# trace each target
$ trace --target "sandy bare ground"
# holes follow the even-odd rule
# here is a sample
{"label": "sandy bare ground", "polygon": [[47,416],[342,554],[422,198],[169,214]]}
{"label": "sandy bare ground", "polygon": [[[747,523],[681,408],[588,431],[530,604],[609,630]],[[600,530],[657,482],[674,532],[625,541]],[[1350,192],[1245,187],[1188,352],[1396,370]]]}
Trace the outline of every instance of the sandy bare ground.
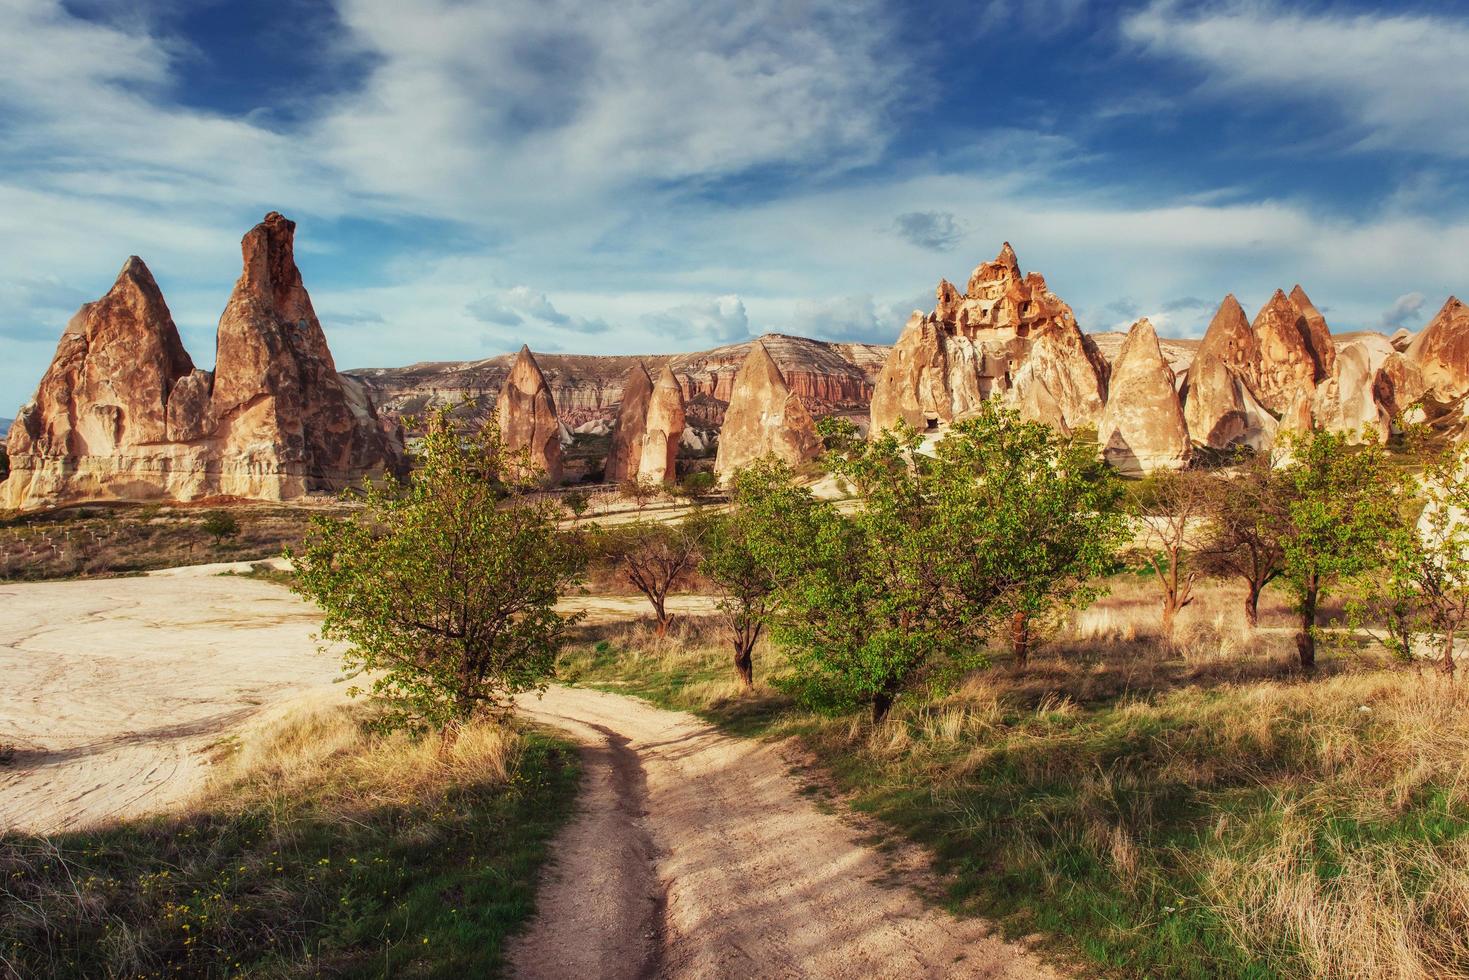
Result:
{"label": "sandy bare ground", "polygon": [[537,919],[510,951],[513,971],[523,978],[754,977],[1050,977],[1056,975],[1020,947],[995,937],[981,920],[959,920],[925,903],[912,886],[921,873],[867,847],[854,827],[822,809],[804,793],[779,745],[724,736],[692,715],[661,710],[627,697],[555,686],[541,700],[526,695],[520,702],[526,716],[569,732],[584,745],[585,784],[578,814],[557,844],[553,864],[540,890]]}
{"label": "sandy bare ground", "polygon": [[0,739],[19,747],[13,764],[0,768],[0,830],[50,832],[164,808],[196,792],[208,772],[208,747],[269,707],[312,693],[341,697],[343,688],[331,686],[340,666],[333,657],[319,655],[313,636],[318,614],[277,584],[219,574],[226,566],[198,566],[141,577],[0,586]]}

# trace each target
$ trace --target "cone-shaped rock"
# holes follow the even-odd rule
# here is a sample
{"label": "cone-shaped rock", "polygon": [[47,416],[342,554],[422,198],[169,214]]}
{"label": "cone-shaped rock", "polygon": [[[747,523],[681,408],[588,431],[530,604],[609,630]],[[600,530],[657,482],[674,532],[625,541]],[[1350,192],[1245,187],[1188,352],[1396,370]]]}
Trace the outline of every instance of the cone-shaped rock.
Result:
{"label": "cone-shaped rock", "polygon": [[645,482],[658,483],[674,482],[676,476],[676,462],[686,422],[682,387],[669,365],[665,363],[654,388],[648,409],[644,428],[645,432],[637,478]]}
{"label": "cone-shaped rock", "polygon": [[227,443],[230,451],[223,457],[219,492],[232,495],[284,499],[311,489],[335,490],[357,481],[364,474],[396,466],[400,452],[395,439],[385,432],[360,384],[339,374],[294,258],[295,223],[272,211],[242,239],[243,270],[218,325],[216,363],[209,409],[214,437]]}
{"label": "cone-shaped rock", "polygon": [[1277,290],[1257,315],[1253,325],[1258,347],[1258,357],[1254,382],[1256,394],[1263,405],[1274,412],[1283,413],[1292,407],[1303,390],[1309,394],[1319,376],[1319,360],[1310,343],[1310,328],[1303,313],[1283,291]]}
{"label": "cone-shaped rock", "polygon": [[1348,434],[1354,437],[1353,441],[1366,441],[1370,435],[1376,442],[1386,442],[1391,432],[1391,416],[1376,398],[1375,383],[1377,372],[1373,368],[1369,351],[1361,343],[1351,343],[1338,352],[1333,362],[1332,376],[1317,386],[1312,400],[1311,413],[1314,425],[1329,431]]}
{"label": "cone-shaped rock", "polygon": [[653,393],[653,382],[644,365],[639,361],[629,370],[622,392],[619,413],[613,429],[604,477],[607,481],[617,483],[637,479],[642,453],[648,409]]}
{"label": "cone-shaped rock", "polygon": [[1180,469],[1187,464],[1190,454],[1190,441],[1172,371],[1163,355],[1156,333],[1150,322],[1145,317],[1132,326],[1112,367],[1108,400],[1098,426],[1098,438],[1107,461],[1121,472],[1135,474],[1161,469]]}
{"label": "cone-shaped rock", "polygon": [[560,482],[562,475],[562,453],[559,435],[560,427],[550,389],[528,346],[522,346],[498,397],[496,406],[503,444],[512,453],[528,452],[532,473],[517,475],[553,485]]}
{"label": "cone-shaped rock", "polygon": [[1469,393],[1469,308],[1452,295],[1431,321],[1413,340],[1407,350],[1407,357],[1419,367],[1426,393],[1439,403],[1452,401]]}
{"label": "cone-shaped rock", "polygon": [[1188,370],[1183,393],[1184,417],[1193,445],[1218,449],[1243,446],[1267,450],[1274,438],[1276,421],[1254,396],[1250,383],[1258,357],[1256,339],[1243,310],[1233,295],[1227,295],[1218,309]]}
{"label": "cone-shaped rock", "polygon": [[1301,313],[1306,327],[1306,338],[1310,349],[1317,362],[1316,382],[1331,378],[1336,359],[1337,351],[1324,317],[1311,301],[1301,286],[1297,283],[1288,297]]}
{"label": "cone-shaped rock", "polygon": [[1044,277],[1034,272],[1022,277],[1015,253],[1007,242],[996,259],[976,267],[962,296],[949,281],[940,281],[932,314],[914,313],[882,368],[869,409],[874,431],[893,427],[901,419],[920,431],[944,425],[973,413],[984,399],[998,396],[1030,417],[1064,427],[1095,423],[1106,397],[1106,363],[1089,339],[1081,333],[1070,307],[1046,287]]}
{"label": "cone-shaped rock", "polygon": [[401,443],[395,430],[382,425],[359,382],[337,373],[293,258],[293,224],[274,212],[243,239],[244,270],[220,321],[215,373],[195,369],[180,340],[160,291],[142,261],[132,257],[105,298],[83,307],[67,329],[34,401],[23,408],[8,441],[14,475],[0,486],[0,506],[35,507],[84,499],[194,499],[219,495],[276,500],[297,496],[309,489],[335,489],[401,463]]}
{"label": "cone-shaped rock", "polygon": [[762,456],[773,455],[793,465],[799,465],[820,455],[821,443],[810,413],[791,391],[763,343],[756,341],[737,375],[720,434],[715,466],[715,473],[723,479]]}
{"label": "cone-shaped rock", "polygon": [[23,508],[70,500],[125,495],[126,486],[152,470],[153,445],[167,441],[167,401],[176,384],[194,370],[160,290],[144,262],[135,256],[126,262],[111,288],[101,299],[84,305],[70,321],[32,400],[23,406],[11,428],[7,444],[12,475],[0,486],[0,507]]}

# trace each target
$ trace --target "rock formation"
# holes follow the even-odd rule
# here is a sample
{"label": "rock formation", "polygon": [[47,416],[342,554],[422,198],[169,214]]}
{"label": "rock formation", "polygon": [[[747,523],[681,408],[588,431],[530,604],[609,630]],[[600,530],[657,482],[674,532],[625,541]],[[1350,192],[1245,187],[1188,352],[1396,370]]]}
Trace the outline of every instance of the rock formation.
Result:
{"label": "rock formation", "polygon": [[666,362],[655,385],[639,362],[629,373],[604,472],[607,482],[634,480],[656,483],[671,482],[676,478],[676,461],[685,430],[685,405],[682,385]]}
{"label": "rock formation", "polygon": [[527,453],[530,471],[514,474],[519,478],[535,480],[551,486],[559,483],[562,477],[561,427],[547,382],[528,346],[522,346],[495,403],[503,444],[511,453]]}
{"label": "rock formation", "polygon": [[676,464],[686,422],[684,400],[681,385],[669,365],[665,364],[654,388],[646,416],[642,449],[637,477],[641,481],[655,483],[673,482],[676,478]]}
{"label": "rock formation", "polygon": [[1305,335],[1309,349],[1316,362],[1316,378],[1318,382],[1331,376],[1336,358],[1337,350],[1325,319],[1308,297],[1301,285],[1296,284],[1289,295],[1290,301],[1301,313],[1305,326]]}
{"label": "rock formation", "polygon": [[1407,349],[1406,356],[1417,365],[1421,373],[1425,397],[1438,405],[1445,406],[1469,394],[1469,308],[1452,295],[1431,321],[1413,340]]}
{"label": "rock formation", "polygon": [[315,490],[339,489],[366,476],[401,466],[402,448],[396,431],[383,426],[359,383],[337,372],[293,257],[294,224],[273,212],[242,239],[244,270],[220,320],[215,372],[196,370],[181,342],[161,293],[142,260],[131,257],[104,298],[84,306],[70,322],[33,400],[23,407],[7,443],[13,473],[0,487],[0,506],[26,508],[93,499],[196,499],[215,496],[284,500]]}
{"label": "rock formation", "polygon": [[1119,471],[1128,474],[1140,474],[1159,469],[1181,469],[1187,464],[1191,450],[1189,434],[1175,384],[1174,375],[1163,355],[1155,330],[1149,320],[1142,318],[1133,325],[1112,368],[1108,400],[1098,423],[1098,440],[1103,449],[1104,458]]}
{"label": "rock formation", "polygon": [[[589,422],[606,422],[609,429],[618,417],[625,383],[634,367],[640,365],[655,378],[665,363],[670,365],[684,392],[688,425],[705,431],[718,429],[733,388],[734,378],[754,344],[753,340],[707,350],[672,355],[600,356],[569,354],[537,354],[561,419],[577,432]],[[830,342],[769,333],[761,338],[791,389],[815,417],[837,414],[866,418],[875,380],[890,347],[876,345]],[[487,411],[513,365],[514,355],[502,355],[475,362],[427,362],[400,368],[369,368],[352,371],[367,383],[380,412],[393,419],[422,413],[426,406],[477,400]]]}
{"label": "rock formation", "polygon": [[1373,385],[1375,398],[1388,414],[1389,418],[1396,420],[1402,417],[1411,422],[1422,421],[1421,413],[1413,413],[1414,407],[1423,396],[1425,389],[1422,371],[1415,362],[1400,352],[1395,352],[1384,359],[1375,376]]}
{"label": "rock formation", "polygon": [[[1281,290],[1277,290],[1257,315],[1253,325],[1258,350],[1253,381],[1255,391],[1261,403],[1272,412],[1284,413],[1291,409],[1302,392],[1308,392],[1326,376],[1321,367],[1323,357],[1313,346],[1313,328],[1302,309]],[[1320,329],[1325,331],[1325,323],[1321,320]]]}
{"label": "rock formation", "polygon": [[1209,326],[1189,370],[1183,393],[1183,412],[1193,445],[1221,450],[1239,446],[1267,450],[1275,437],[1276,420],[1257,400],[1252,387],[1259,355],[1255,334],[1233,294],[1225,297]]}
{"label": "rock formation", "polygon": [[1391,432],[1391,414],[1380,404],[1376,394],[1376,379],[1369,352],[1363,344],[1352,343],[1335,353],[1331,375],[1315,388],[1310,410],[1313,424],[1330,432],[1347,433],[1365,439],[1369,430],[1375,433],[1377,442],[1386,442]]}
{"label": "rock formation", "polygon": [[604,478],[609,482],[619,483],[637,479],[641,461],[649,405],[653,394],[653,382],[643,364],[637,361],[629,371],[621,393],[621,404],[612,434],[608,457],[604,470]]}
{"label": "rock formation", "polygon": [[894,426],[900,419],[920,430],[934,429],[972,413],[985,398],[1000,397],[1029,417],[1065,428],[1096,423],[1105,401],[1107,367],[1098,350],[1080,331],[1070,307],[1047,288],[1044,278],[1035,271],[1022,278],[1015,254],[1007,242],[995,261],[981,264],[973,273],[963,294],[945,279],[939,283],[935,310],[929,314],[914,313],[884,365],[873,395],[870,416],[874,431]]}
{"label": "rock formation", "polygon": [[756,342],[736,377],[720,436],[714,471],[723,480],[740,468],[765,455],[773,455],[793,465],[799,465],[816,457],[822,449],[812,417],[803,404],[789,389],[779,369],[762,343]]}

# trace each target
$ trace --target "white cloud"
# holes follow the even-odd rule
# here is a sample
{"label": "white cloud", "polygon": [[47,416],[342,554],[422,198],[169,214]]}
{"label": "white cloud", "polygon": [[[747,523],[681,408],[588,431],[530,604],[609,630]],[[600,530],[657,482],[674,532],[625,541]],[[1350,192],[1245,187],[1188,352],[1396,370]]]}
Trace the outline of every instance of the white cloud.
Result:
{"label": "white cloud", "polygon": [[1221,95],[1262,95],[1284,102],[1312,101],[1334,107],[1346,128],[1347,136],[1362,147],[1379,150],[1411,149],[1454,157],[1469,155],[1469,36],[1469,27],[1463,20],[1418,13],[1346,13],[1303,11],[1284,5],[1256,0],[1195,8],[1161,0],[1123,19],[1122,33],[1151,54],[1190,62],[1205,73],[1208,91]]}
{"label": "white cloud", "polygon": [[643,316],[643,323],[655,334],[683,344],[702,341],[717,344],[731,343],[744,340],[752,336],[750,321],[744,302],[738,295],[729,294],[706,301],[686,303]]}
{"label": "white cloud", "polygon": [[1380,324],[1384,329],[1393,330],[1407,326],[1408,322],[1418,320],[1427,298],[1421,292],[1410,292],[1398,297],[1389,308],[1382,313]]}

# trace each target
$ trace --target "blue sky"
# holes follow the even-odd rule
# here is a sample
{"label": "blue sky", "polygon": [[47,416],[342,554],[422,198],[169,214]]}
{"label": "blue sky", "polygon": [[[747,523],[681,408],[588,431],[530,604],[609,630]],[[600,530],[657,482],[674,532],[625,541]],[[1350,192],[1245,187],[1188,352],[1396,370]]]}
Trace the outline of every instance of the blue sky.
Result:
{"label": "blue sky", "polygon": [[239,269],[238,238],[270,208],[298,220],[298,259],[342,368],[482,357],[518,348],[617,353],[696,349],[772,330],[889,343],[943,275],[958,282],[1009,239],[1026,269],[1040,269],[1089,330],[1122,328],[1145,313],[1168,335],[1198,336],[1224,292],[1234,291],[1252,314],[1274,289],[1301,281],[1336,330],[1421,326],[1451,292],[1469,292],[1469,8],[1458,4],[1388,5],[1010,0],[902,5],[871,0],[747,0],[741,4],[440,0],[0,0],[0,416],[29,397],[71,312],[105,290],[128,254],[143,255],[161,284],[195,361],[212,363],[214,325]]}

